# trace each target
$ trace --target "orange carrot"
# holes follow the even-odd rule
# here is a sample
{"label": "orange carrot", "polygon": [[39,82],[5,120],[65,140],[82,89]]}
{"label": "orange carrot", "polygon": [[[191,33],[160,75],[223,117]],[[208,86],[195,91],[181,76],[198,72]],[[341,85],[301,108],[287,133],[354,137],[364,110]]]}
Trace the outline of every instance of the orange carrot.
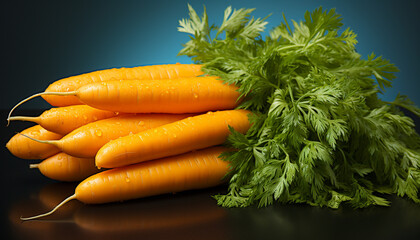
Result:
{"label": "orange carrot", "polygon": [[56,95],[72,95],[76,96],[84,103],[95,108],[111,111],[133,113],[195,113],[216,110],[234,109],[238,103],[239,93],[236,86],[223,84],[223,82],[215,77],[196,77],[194,78],[182,78],[162,81],[142,80],[110,81],[90,84],[82,86],[77,91],[63,93],[53,92],[47,92],[36,94],[23,100],[19,103],[10,111],[9,116],[14,109],[21,104],[35,97],[47,94]]}
{"label": "orange carrot", "polygon": [[86,158],[94,158],[98,150],[109,141],[131,134],[140,132],[152,128],[176,121],[191,116],[188,114],[126,114],[119,116],[101,120],[87,124],[75,130],[58,140],[49,140],[37,141],[39,142],[54,145],[62,151],[72,156]]}
{"label": "orange carrot", "polygon": [[124,167],[107,170],[89,177],[79,184],[75,189],[75,193],[56,206],[53,210],[47,213],[27,218],[20,218],[23,220],[29,220],[50,215],[70,200],[77,199],[84,203],[93,204],[113,202],[145,197],[188,190],[205,188],[215,186],[223,182],[223,178],[229,170],[228,163],[220,159],[219,156],[226,149],[222,147],[215,147],[197,151],[195,151],[184,154]]}
{"label": "orange carrot", "polygon": [[34,122],[40,125],[47,130],[64,135],[68,134],[75,129],[80,127],[88,123],[103,119],[109,118],[118,115],[118,113],[114,112],[96,109],[86,105],[74,105],[72,106],[53,108],[43,112],[40,116],[35,117],[17,116],[9,117],[8,121],[18,120],[25,121],[29,121]]}
{"label": "orange carrot", "polygon": [[[150,79],[154,80],[163,79],[171,79],[183,77],[194,77],[204,74],[201,70],[201,65],[191,64],[169,64],[167,65],[160,65],[144,66],[129,68],[116,68],[96,71],[66,78],[54,82],[44,91],[49,92],[65,92],[74,91],[84,85],[92,83],[113,80],[123,80],[136,79],[140,80],[145,79]],[[43,98],[53,106],[65,106],[81,104],[79,100],[73,96],[49,96],[43,96]]]}
{"label": "orange carrot", "polygon": [[223,82],[215,77],[198,77],[196,78],[188,78],[160,81],[159,82],[147,80],[141,81],[134,80],[121,82],[122,81],[111,81],[103,84],[99,83],[84,86],[77,91],[77,95],[82,101],[91,106],[104,110],[137,113],[195,113],[216,110],[234,109],[238,103],[239,92],[235,86],[223,84]]}
{"label": "orange carrot", "polygon": [[34,139],[44,140],[48,139],[52,139],[56,140],[61,138],[62,135],[48,131],[43,128],[39,125],[35,125],[24,130],[22,132],[15,135],[10,139],[6,145],[7,149],[15,156],[24,159],[44,159],[53,155],[61,151],[55,146],[36,142],[29,139],[22,135],[28,136]]}
{"label": "orange carrot", "polygon": [[29,168],[38,168],[43,175],[49,178],[54,180],[70,182],[77,181],[81,181],[90,176],[100,171],[96,168],[94,158],[81,158],[73,157],[65,153],[61,152],[44,160],[38,164],[31,164]]}
{"label": "orange carrot", "polygon": [[97,167],[112,168],[126,165],[179,154],[216,145],[223,144],[230,133],[228,127],[229,125],[239,132],[244,133],[249,129],[250,125],[248,118],[249,111],[243,110],[229,110],[225,111],[210,112],[181,120],[131,135],[116,139],[104,145],[97,153],[95,158]]}

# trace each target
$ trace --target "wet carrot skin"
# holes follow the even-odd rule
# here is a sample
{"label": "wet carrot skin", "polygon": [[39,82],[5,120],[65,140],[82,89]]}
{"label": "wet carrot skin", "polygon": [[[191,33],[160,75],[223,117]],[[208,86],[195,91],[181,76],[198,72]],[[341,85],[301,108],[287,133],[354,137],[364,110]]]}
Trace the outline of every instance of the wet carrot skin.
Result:
{"label": "wet carrot skin", "polygon": [[41,116],[43,120],[40,123],[45,128],[48,130],[65,135],[78,128],[86,124],[100,120],[105,119],[119,115],[119,112],[114,112],[96,109],[86,105],[77,105],[73,106],[63,107],[61,110],[56,108],[51,109]]}
{"label": "wet carrot skin", "polygon": [[97,121],[85,125],[73,131],[54,143],[62,151],[72,156],[84,158],[94,158],[98,150],[109,141],[128,135],[133,134],[182,119],[191,116],[191,114],[122,114],[122,115]]}
{"label": "wet carrot skin", "polygon": [[249,129],[250,123],[248,119],[249,111],[243,110],[226,110],[222,111],[210,112],[181,120],[131,135],[116,139],[109,142],[99,149],[96,155],[95,159],[97,167],[112,168],[117,167],[179,154],[194,150],[201,149],[217,145],[223,144],[230,133],[228,126],[232,127],[239,132],[244,133]]}
{"label": "wet carrot skin", "polygon": [[216,77],[198,77],[194,78],[184,78],[158,81],[144,80],[110,81],[106,82],[89,84],[82,87],[77,90],[77,97],[84,103],[95,108],[111,111],[135,113],[197,113],[216,110],[234,109],[239,103],[239,93],[236,86],[225,84]]}
{"label": "wet carrot skin", "polygon": [[45,111],[40,115],[36,117],[32,117],[18,116],[10,117],[9,120],[14,120],[29,121],[34,122],[40,125],[47,130],[53,132],[63,135],[65,135],[69,133],[75,129],[91,122],[112,117],[119,115],[119,112],[114,112],[96,109],[86,105],[71,105],[73,106],[60,107],[56,107]]}
{"label": "wet carrot skin", "polygon": [[120,201],[139,198],[156,195],[210,187],[223,183],[223,178],[227,173],[229,169],[228,163],[220,159],[218,155],[227,150],[223,147],[214,147],[156,160],[108,170],[102,172],[91,176],[79,184],[75,192],[77,199],[85,203],[103,203]]}
{"label": "wet carrot skin", "polygon": [[55,180],[68,182],[81,181],[90,176],[101,171],[95,166],[94,158],[77,158],[61,152],[44,160],[40,163],[36,165],[37,167],[43,175],[51,179]]}
{"label": "wet carrot skin", "polygon": [[[84,85],[96,82],[100,82],[112,80],[120,80],[139,79],[137,80],[148,79],[156,80],[163,79],[170,79],[184,77],[194,77],[204,74],[201,70],[201,65],[193,64],[166,64],[164,65],[158,65],[144,66],[129,68],[116,68],[101,70],[70,77],[55,81],[46,88],[45,92],[65,92],[74,91]],[[53,106],[65,106],[82,104],[75,96],[58,96],[46,95],[42,97]]]}

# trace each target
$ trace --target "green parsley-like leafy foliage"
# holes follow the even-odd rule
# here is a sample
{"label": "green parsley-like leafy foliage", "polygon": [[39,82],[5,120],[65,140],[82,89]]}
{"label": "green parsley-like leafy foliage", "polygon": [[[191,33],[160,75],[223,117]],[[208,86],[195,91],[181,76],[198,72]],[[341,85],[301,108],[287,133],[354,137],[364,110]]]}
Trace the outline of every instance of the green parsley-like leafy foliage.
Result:
{"label": "green parsley-like leafy foliage", "polygon": [[272,29],[266,37],[261,36],[267,24],[266,19],[251,17],[253,9],[225,10],[223,21],[220,26],[209,25],[206,10],[201,17],[189,6],[190,18],[181,20],[179,31],[190,34],[190,39],[179,53],[190,57],[197,63],[203,64],[203,69],[206,74],[219,76],[226,84],[237,84],[243,101],[239,108],[249,109],[254,113],[250,118],[253,127],[244,135],[231,129],[228,145],[238,150],[221,154],[223,159],[230,162],[231,168],[228,193],[215,196],[219,204],[226,207],[266,206],[275,202],[286,203],[300,203],[338,208],[342,202],[358,208],[374,205],[386,206],[390,204],[383,195],[393,193],[420,203],[418,192],[420,185],[420,136],[415,132],[413,120],[402,113],[401,107],[420,116],[420,111],[406,96],[398,95],[394,102],[384,102],[377,96],[390,87],[398,69],[386,59],[372,54],[363,59],[356,50],[356,34],[350,29],[342,29],[341,16],[332,9],[326,12],[320,7],[304,14],[304,20],[299,22],[286,20]]}

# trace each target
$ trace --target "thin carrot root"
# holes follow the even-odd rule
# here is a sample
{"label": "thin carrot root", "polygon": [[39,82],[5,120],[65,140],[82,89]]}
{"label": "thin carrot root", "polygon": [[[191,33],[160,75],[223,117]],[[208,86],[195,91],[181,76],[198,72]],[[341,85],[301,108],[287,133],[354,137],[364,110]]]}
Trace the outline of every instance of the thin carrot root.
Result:
{"label": "thin carrot root", "polygon": [[19,106],[28,101],[36,97],[42,96],[45,95],[52,95],[63,96],[67,96],[76,95],[77,93],[77,91],[73,91],[71,92],[45,92],[37,93],[24,99],[14,106],[10,111],[8,115],[7,122],[7,127],[10,123],[10,120],[12,112]]}
{"label": "thin carrot root", "polygon": [[57,140],[42,140],[36,139],[24,134],[20,133],[17,134],[19,134],[30,139],[39,143],[51,144],[52,145],[56,146],[56,144]]}
{"label": "thin carrot root", "polygon": [[11,117],[10,117],[6,120],[11,121],[25,121],[36,122],[38,118],[38,117],[21,116],[13,116]]}
{"label": "thin carrot root", "polygon": [[29,168],[33,169],[34,168],[38,168],[39,164],[31,164],[30,163]]}
{"label": "thin carrot root", "polygon": [[74,199],[76,199],[76,194],[73,194],[73,195],[69,197],[64,200],[53,209],[50,211],[46,213],[30,217],[21,217],[20,219],[23,221],[31,220],[40,218],[51,215],[52,214],[62,206],[66,203]]}

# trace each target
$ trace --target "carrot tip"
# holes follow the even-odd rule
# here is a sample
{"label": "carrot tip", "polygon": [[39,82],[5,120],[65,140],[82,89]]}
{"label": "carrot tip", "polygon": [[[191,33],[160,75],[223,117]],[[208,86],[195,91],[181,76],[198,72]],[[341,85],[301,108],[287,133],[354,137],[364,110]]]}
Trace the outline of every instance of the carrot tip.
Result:
{"label": "carrot tip", "polygon": [[66,203],[74,199],[76,199],[76,194],[74,194],[69,197],[65,199],[60,203],[53,209],[50,211],[46,213],[30,217],[20,217],[20,220],[25,221],[36,219],[51,215],[52,214],[58,209]]}
{"label": "carrot tip", "polygon": [[11,121],[17,121],[15,120],[24,121],[28,121],[37,122],[38,117],[21,116],[20,116],[12,116],[7,118],[8,124]]}
{"label": "carrot tip", "polygon": [[6,125],[9,125],[10,119],[12,113],[17,107],[26,102],[36,97],[46,95],[50,95],[65,96],[76,95],[77,93],[77,91],[73,91],[69,92],[43,92],[34,94],[24,99],[14,106],[10,111],[8,115],[7,121],[8,119],[8,124]]}
{"label": "carrot tip", "polygon": [[38,168],[39,166],[39,164],[30,164],[29,167],[29,168],[33,169],[31,168]]}
{"label": "carrot tip", "polygon": [[9,124],[11,115],[14,110],[19,106],[27,101],[29,101],[29,100],[42,95],[45,93],[43,91],[42,93],[38,93],[30,96],[24,99],[14,106],[10,111],[8,115],[7,122],[8,120],[8,126]]}

